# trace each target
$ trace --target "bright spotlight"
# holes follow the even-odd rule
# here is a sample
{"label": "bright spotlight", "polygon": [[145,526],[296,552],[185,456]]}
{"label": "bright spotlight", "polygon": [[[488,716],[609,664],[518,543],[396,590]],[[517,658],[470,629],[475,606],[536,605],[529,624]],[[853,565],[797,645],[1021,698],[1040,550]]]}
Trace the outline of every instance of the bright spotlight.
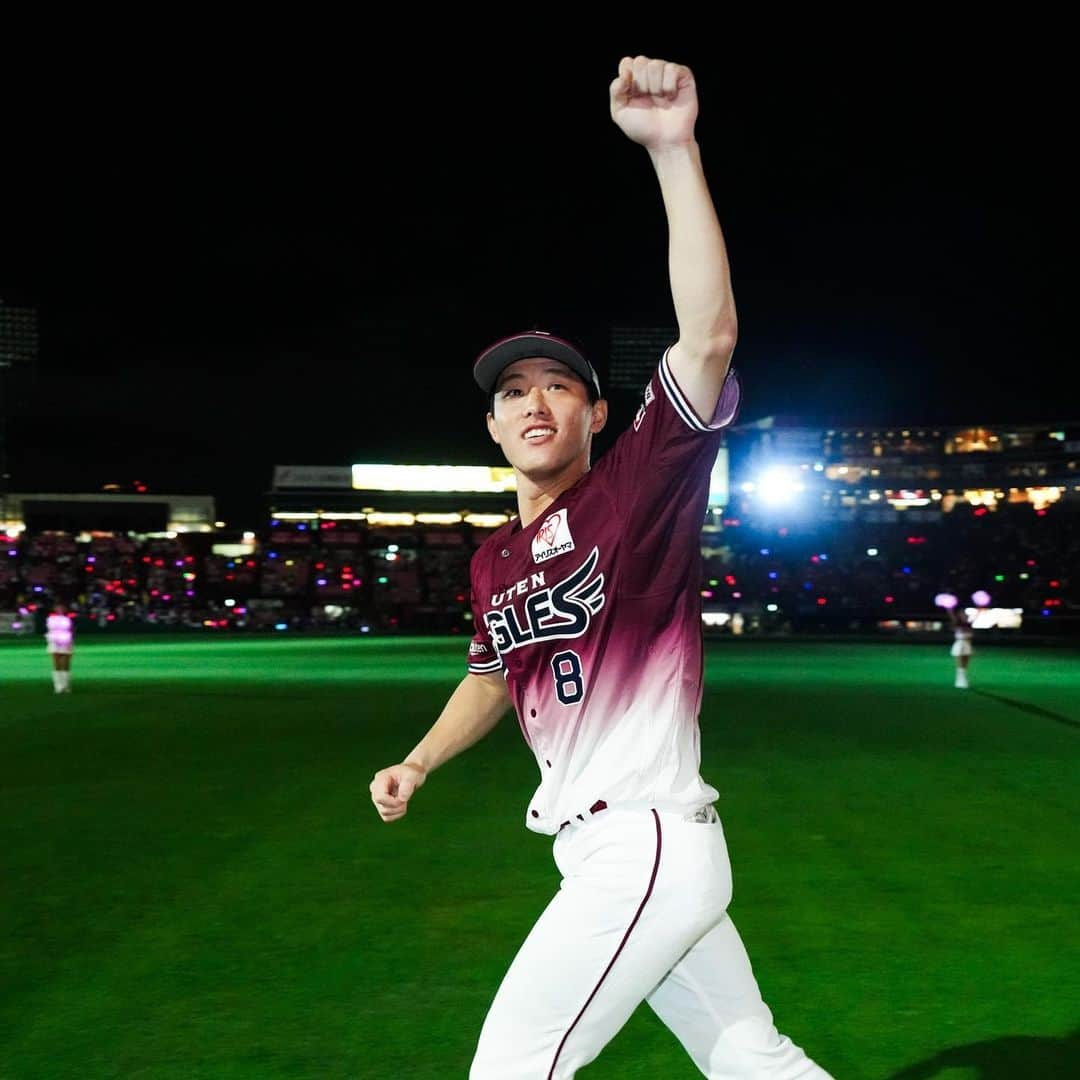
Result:
{"label": "bright spotlight", "polygon": [[758,495],[767,505],[778,506],[793,502],[805,489],[805,485],[798,478],[795,468],[780,466],[775,466],[765,471],[758,479],[755,486]]}
{"label": "bright spotlight", "polygon": [[972,594],[972,602],[978,607],[985,607],[990,604],[991,598],[989,594],[983,590],[978,590]]}
{"label": "bright spotlight", "polygon": [[955,608],[958,602],[958,598],[955,595],[947,593],[940,593],[935,596],[934,601],[935,605],[947,609]]}

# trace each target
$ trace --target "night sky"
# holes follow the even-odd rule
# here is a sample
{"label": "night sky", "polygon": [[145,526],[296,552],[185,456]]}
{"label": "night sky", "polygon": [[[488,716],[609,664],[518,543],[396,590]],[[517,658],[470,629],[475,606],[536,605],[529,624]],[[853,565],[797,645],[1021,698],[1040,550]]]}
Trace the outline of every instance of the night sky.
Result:
{"label": "night sky", "polygon": [[639,33],[557,50],[537,40],[488,51],[334,49],[329,27],[325,52],[294,65],[283,48],[129,60],[64,84],[67,92],[25,99],[7,118],[8,145],[21,147],[18,167],[2,169],[4,223],[0,257],[0,297],[40,308],[41,348],[36,371],[22,373],[6,399],[13,490],[97,490],[105,481],[147,480],[152,490],[214,493],[229,524],[254,526],[275,464],[347,464],[358,461],[501,463],[482,426],[483,403],[470,378],[472,356],[496,337],[535,324],[579,339],[604,375],[610,325],[672,325],[661,200],[645,151],[629,142],[608,118],[607,87],[622,54],[647,51],[692,65],[702,101],[697,134],[729,247],[741,328],[735,361],[744,379],[743,421],[776,414],[807,423],[876,424],[1057,421],[1080,418],[1066,308],[1074,289],[1075,198],[1065,157],[1075,129],[1052,39],[895,47],[766,48],[760,40],[707,48],[699,31],[652,41]]}

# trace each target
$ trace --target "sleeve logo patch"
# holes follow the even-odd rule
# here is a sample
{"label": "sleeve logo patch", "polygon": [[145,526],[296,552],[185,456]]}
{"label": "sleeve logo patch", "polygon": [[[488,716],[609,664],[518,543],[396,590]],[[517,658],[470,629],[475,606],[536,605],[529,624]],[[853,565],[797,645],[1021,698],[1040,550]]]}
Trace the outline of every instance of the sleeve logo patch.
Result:
{"label": "sleeve logo patch", "polygon": [[639,408],[636,414],[633,424],[634,432],[638,431],[645,417],[647,408],[656,397],[651,379],[645,388],[643,404]]}
{"label": "sleeve logo patch", "polygon": [[541,524],[532,541],[532,555],[535,563],[540,563],[575,549],[575,545],[569,529],[567,511],[562,509],[548,516]]}

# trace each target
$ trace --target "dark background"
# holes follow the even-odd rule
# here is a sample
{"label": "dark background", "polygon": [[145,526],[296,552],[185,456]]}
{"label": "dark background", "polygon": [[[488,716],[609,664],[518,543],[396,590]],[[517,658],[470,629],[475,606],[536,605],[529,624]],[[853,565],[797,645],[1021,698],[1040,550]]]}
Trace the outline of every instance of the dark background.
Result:
{"label": "dark background", "polygon": [[671,326],[663,210],[647,156],[609,121],[607,87],[622,54],[645,51],[691,64],[702,100],[697,135],[729,245],[739,311],[745,421],[776,414],[809,423],[888,424],[1059,422],[1079,416],[1071,373],[1074,213],[1063,29],[1047,26],[941,28],[795,25],[745,33],[687,16],[677,33],[622,26],[605,35],[484,28],[488,41],[462,26],[426,26],[425,40],[360,34],[354,25],[276,25],[269,37],[190,25],[160,48],[124,46],[89,52],[71,40],[11,91],[5,116],[0,297],[40,309],[40,361],[7,387],[8,455],[14,491],[85,490],[138,478],[155,491],[212,492],[230,526],[256,526],[274,464],[347,464],[359,461],[500,463],[482,427],[483,403],[470,378],[472,356],[495,337],[535,324],[579,338],[604,374],[611,325]]}

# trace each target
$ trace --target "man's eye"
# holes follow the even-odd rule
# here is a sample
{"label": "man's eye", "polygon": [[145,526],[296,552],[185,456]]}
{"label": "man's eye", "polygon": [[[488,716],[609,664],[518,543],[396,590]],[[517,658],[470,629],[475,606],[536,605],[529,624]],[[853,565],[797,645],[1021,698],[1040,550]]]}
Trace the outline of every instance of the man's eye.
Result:
{"label": "man's eye", "polygon": [[521,393],[520,388],[508,388],[503,391],[501,395],[504,399]]}

